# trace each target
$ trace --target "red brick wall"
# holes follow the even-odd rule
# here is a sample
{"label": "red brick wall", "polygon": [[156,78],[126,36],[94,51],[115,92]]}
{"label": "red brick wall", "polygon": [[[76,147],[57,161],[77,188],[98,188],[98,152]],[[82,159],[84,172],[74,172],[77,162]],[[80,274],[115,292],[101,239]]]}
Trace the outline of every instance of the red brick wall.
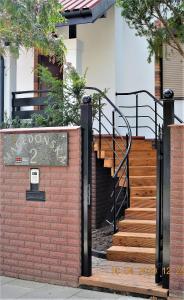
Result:
{"label": "red brick wall", "polygon": [[25,194],[30,187],[29,178],[29,167],[23,166],[4,166],[2,158],[3,142],[2,140],[3,134],[0,130],[0,196],[1,218],[1,265],[0,274],[7,276],[71,286],[77,286],[81,270],[81,174],[81,152],[80,143],[81,133],[79,128],[65,130],[69,135],[69,165],[66,167],[40,167],[40,190],[46,192],[46,202],[38,202],[26,201]]}
{"label": "red brick wall", "polygon": [[175,296],[184,297],[184,126],[182,125],[179,126],[175,125],[171,127],[171,223],[170,227],[171,231],[171,242],[170,265],[170,295]]}

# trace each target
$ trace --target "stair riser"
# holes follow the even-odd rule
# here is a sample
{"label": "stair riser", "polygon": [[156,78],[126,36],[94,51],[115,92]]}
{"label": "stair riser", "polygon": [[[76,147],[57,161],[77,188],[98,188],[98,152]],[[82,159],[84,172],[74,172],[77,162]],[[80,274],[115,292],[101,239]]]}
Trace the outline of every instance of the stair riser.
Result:
{"label": "stair riser", "polygon": [[144,167],[139,166],[135,167],[132,166],[132,169],[131,166],[129,170],[130,176],[156,176],[156,167],[150,166],[152,167],[148,166]]}
{"label": "stair riser", "polygon": [[135,224],[137,225],[131,224],[119,224],[119,231],[130,232],[148,233],[156,233],[156,225],[140,224]]}
{"label": "stair riser", "polygon": [[139,212],[125,211],[125,218],[128,219],[143,220],[155,220],[156,218],[156,213],[154,212]]}
{"label": "stair riser", "polygon": [[141,189],[132,188],[131,191],[131,197],[137,197],[135,196],[140,197],[147,197],[151,196],[155,197],[156,195],[156,189],[153,189],[151,188],[147,190],[143,189],[145,188]]}
{"label": "stair riser", "polygon": [[154,178],[130,178],[130,185],[133,186],[152,186],[156,185],[156,177]]}
{"label": "stair riser", "polygon": [[[145,167],[145,169],[141,171],[141,167],[138,166],[132,170],[130,167],[129,171],[129,175],[132,176],[156,176],[156,168],[151,169],[150,167]],[[118,174],[119,178],[120,177],[122,173],[121,170]],[[112,171],[111,174],[112,177],[113,175],[113,169],[110,171]]]}
{"label": "stair riser", "polygon": [[[131,160],[130,158],[129,165],[132,166],[155,166],[156,164],[156,160],[154,159],[146,159],[142,160],[138,159],[133,159]],[[113,167],[113,160],[105,159],[104,162],[104,167],[108,167],[109,168]],[[116,160],[116,167],[118,167],[120,163],[120,161],[118,160]]]}
{"label": "stair riser", "polygon": [[113,236],[113,246],[122,246],[133,247],[137,247],[154,248],[155,246],[155,240],[154,238],[136,237],[125,237]]}
{"label": "stair riser", "polygon": [[156,200],[151,200],[139,199],[141,200],[137,199],[131,199],[130,204],[130,206],[134,208],[134,207],[143,208],[156,208]]}
{"label": "stair riser", "polygon": [[116,253],[109,251],[107,254],[107,256],[108,260],[115,261],[133,262],[138,263],[146,263],[151,264],[155,263],[155,256],[154,254],[136,253],[122,252]]}
{"label": "stair riser", "polygon": [[[143,142],[145,143],[136,144],[132,145],[131,150],[132,151],[141,151],[139,152],[148,151],[152,151],[153,149],[152,145],[148,142],[148,143]],[[101,146],[101,150],[104,151],[111,151],[113,148],[112,142],[108,144],[102,142]],[[115,147],[116,151],[121,151],[121,149],[125,149],[125,145],[121,144],[123,143],[118,143],[119,145],[120,146],[116,145]],[[94,150],[97,151],[99,151],[100,147],[98,144],[95,144],[94,146]]]}
{"label": "stair riser", "polygon": [[[130,161],[132,158],[139,157],[140,159],[144,159],[145,157],[149,158],[156,159],[156,153],[151,150],[152,151],[131,151],[129,157]],[[113,151],[111,150],[102,150],[101,153],[101,158],[113,158]],[[122,158],[124,155],[125,154],[119,151],[116,151],[117,157]],[[98,157],[100,157],[100,151],[96,152],[98,153]]]}

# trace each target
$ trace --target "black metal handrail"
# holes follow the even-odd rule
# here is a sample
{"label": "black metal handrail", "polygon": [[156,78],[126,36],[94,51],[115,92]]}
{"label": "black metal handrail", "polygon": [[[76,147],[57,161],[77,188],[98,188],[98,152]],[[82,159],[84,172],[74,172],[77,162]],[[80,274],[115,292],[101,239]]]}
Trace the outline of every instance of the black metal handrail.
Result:
{"label": "black metal handrail", "polygon": [[[155,103],[155,109],[154,109],[150,106],[147,105],[147,107],[151,108],[154,111],[155,115],[155,120],[157,116],[162,117],[158,114],[157,109],[157,104],[163,108],[163,104],[160,102],[163,101],[163,99],[158,100],[157,98],[148,91],[146,90],[138,90],[136,91],[123,93],[119,92],[116,93],[116,96],[128,96],[133,95],[138,96],[138,95],[143,93],[147,94],[150,98],[152,98]],[[180,123],[184,123],[183,122],[178,116],[174,114],[174,118]],[[182,97],[176,97],[172,100],[184,100],[184,98]],[[133,109],[133,107],[137,109],[139,107],[145,107],[143,106],[139,106],[138,104],[135,106],[131,106]],[[164,100],[165,101],[165,98]]]}
{"label": "black metal handrail", "polygon": [[[116,225],[121,210],[127,200],[126,206],[128,206],[130,202],[130,195],[129,172],[129,159],[128,159],[132,141],[132,133],[130,125],[127,118],[124,116],[120,110],[100,89],[92,87],[87,87],[84,89],[95,91],[99,93],[102,98],[106,101],[106,103],[110,105],[112,112],[112,120],[111,122],[102,110],[102,101],[100,97],[99,104],[99,110],[98,117],[94,118],[98,121],[98,129],[97,131],[99,135],[99,156],[101,156],[102,146],[102,133],[103,129],[110,137],[111,135],[112,143],[113,158],[112,158],[114,174],[113,175],[113,190],[110,196],[113,200],[113,205],[111,209],[110,214],[106,219],[107,223],[112,224],[114,228],[114,232],[118,231]],[[127,130],[126,137],[126,142],[115,125],[115,112],[121,117],[123,123]],[[117,153],[117,147],[122,154],[122,158],[119,157]],[[110,124],[112,132],[109,131],[106,124]],[[117,140],[117,136],[123,144],[123,148]],[[126,189],[126,193],[122,196],[123,189]],[[120,181],[123,179],[124,180],[122,185],[120,187]],[[121,197],[120,203],[118,202]],[[118,162],[116,161],[118,157]],[[116,205],[119,204],[119,207]],[[105,119],[105,123],[103,122]]]}

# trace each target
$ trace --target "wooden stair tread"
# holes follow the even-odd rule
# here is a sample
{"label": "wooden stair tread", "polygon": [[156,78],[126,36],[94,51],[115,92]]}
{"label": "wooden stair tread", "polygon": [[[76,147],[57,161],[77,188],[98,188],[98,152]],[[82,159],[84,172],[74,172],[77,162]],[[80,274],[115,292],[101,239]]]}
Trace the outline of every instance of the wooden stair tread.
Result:
{"label": "wooden stair tread", "polygon": [[134,208],[131,207],[125,210],[128,211],[133,211],[137,212],[135,211],[140,212],[156,212],[156,208],[142,208],[136,207],[138,208],[132,207]]}
{"label": "wooden stair tread", "polygon": [[119,223],[124,224],[129,224],[127,223],[132,224],[137,224],[152,225],[156,225],[156,221],[152,220],[137,220],[131,219],[133,220],[126,219],[124,220],[119,221]]}
{"label": "wooden stair tread", "polygon": [[116,245],[118,246],[111,246],[107,251],[107,258],[111,261],[125,261],[129,262],[129,261],[137,263],[146,263],[153,264],[155,261],[155,255],[156,251],[155,248],[143,247],[122,246]]}
{"label": "wooden stair tread", "polygon": [[140,196],[133,196],[135,197],[131,197],[131,199],[144,200],[142,201],[147,200],[156,200],[156,197],[152,196],[148,196],[144,197]]}
{"label": "wooden stair tread", "polygon": [[[139,150],[131,150],[129,156],[130,161],[132,159],[137,158],[138,155],[140,159],[142,159],[146,157],[149,158],[155,158],[156,160],[156,151],[155,153],[152,149],[148,150],[142,151],[138,149]],[[113,149],[105,150],[101,150],[100,152],[97,148],[98,154],[98,156],[101,156],[101,158],[106,159],[110,158],[111,160],[113,156]],[[122,148],[122,150],[119,149],[118,151],[116,148],[116,159],[123,157],[125,154],[125,148]]]}
{"label": "wooden stair tread", "polygon": [[140,168],[144,168],[142,169],[146,168],[144,169],[151,168],[155,168],[156,170],[156,166],[155,165],[143,166],[145,165],[141,166],[129,166],[130,169],[134,169],[137,168],[135,169]]}
{"label": "wooden stair tread", "polygon": [[158,297],[167,298],[168,292],[168,290],[163,288],[156,284],[149,281],[146,285],[146,279],[142,279],[142,276],[138,275],[134,275],[132,276],[125,274],[122,272],[121,276],[117,276],[117,274],[108,272],[94,272],[92,276],[88,277],[80,277],[79,280],[79,284],[82,285],[103,288],[120,292],[124,292],[136,294],[141,295],[153,296]]}
{"label": "wooden stair tread", "polygon": [[154,186],[142,186],[130,187],[133,189],[150,189],[151,188],[156,189],[156,188],[155,184]]}
{"label": "wooden stair tread", "polygon": [[135,247],[118,246],[112,246],[106,251],[108,252],[112,251],[113,252],[119,252],[136,253],[151,254],[155,254],[156,252],[155,248]]}
{"label": "wooden stair tread", "polygon": [[141,176],[137,175],[130,175],[130,179],[137,179],[137,178],[141,179],[148,178],[152,179],[153,177],[153,179],[156,178],[156,175],[139,175]]}
{"label": "wooden stair tread", "polygon": [[156,234],[150,233],[131,232],[119,232],[113,235],[112,246],[121,246],[132,247],[155,248],[156,236]]}
{"label": "wooden stair tread", "polygon": [[152,233],[139,233],[135,232],[137,233],[133,232],[118,232],[115,234],[113,235],[119,237],[130,237],[128,236],[133,237],[139,237],[150,238],[154,239],[156,238],[156,234]]}

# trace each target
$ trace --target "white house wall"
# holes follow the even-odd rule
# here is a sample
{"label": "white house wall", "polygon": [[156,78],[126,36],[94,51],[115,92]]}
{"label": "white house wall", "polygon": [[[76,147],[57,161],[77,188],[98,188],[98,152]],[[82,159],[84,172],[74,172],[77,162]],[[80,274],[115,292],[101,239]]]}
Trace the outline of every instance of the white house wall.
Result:
{"label": "white house wall", "polygon": [[[75,61],[74,66],[77,65],[77,70],[83,75],[87,70],[86,77],[87,81],[87,85],[92,87],[96,87],[102,90],[107,89],[108,91],[107,95],[115,104],[115,94],[116,88],[115,77],[115,38],[114,33],[115,29],[114,18],[114,7],[107,12],[107,13],[105,18],[98,19],[94,24],[77,25],[77,40],[80,46],[78,48],[77,57],[71,57],[72,50],[71,46],[68,48],[66,56],[67,60],[71,62]],[[64,39],[68,35],[68,31],[66,27],[65,27],[59,31],[64,35]],[[107,114],[110,115],[111,114],[111,110],[107,104],[105,108]],[[67,45],[71,45],[71,42],[74,46],[74,42],[72,39],[64,42]],[[86,91],[86,94],[90,94],[90,91]],[[109,124],[106,124],[109,130],[110,129]],[[78,63],[75,62],[77,59]]]}
{"label": "white house wall", "polygon": [[[121,11],[119,8],[115,8],[115,21],[116,51],[115,55],[116,59],[116,92],[130,92],[138,90],[147,90],[154,95],[155,83],[155,70],[154,57],[150,65],[147,60],[148,54],[147,43],[145,38],[141,38],[136,36],[134,30],[129,28],[129,27],[121,15]],[[117,105],[135,105],[135,96],[117,96]],[[153,101],[143,94],[140,98],[140,104],[152,104],[153,106]],[[153,113],[147,108],[141,108],[138,112],[142,115],[151,115],[151,117],[154,117]],[[139,121],[139,125],[143,126],[144,125],[152,126],[153,121],[152,123],[149,119],[143,118]],[[148,137],[152,137],[151,131],[148,129],[140,129],[139,135],[145,135]],[[135,115],[135,109],[128,109],[122,108],[123,114],[133,116],[131,115]],[[128,120],[133,127],[135,124],[135,119],[131,119]],[[134,135],[136,130],[132,130]]]}
{"label": "white house wall", "polygon": [[[68,50],[66,56],[67,60],[73,64],[79,73],[83,74],[87,69],[87,85],[96,87],[103,90],[108,89],[107,95],[113,102],[120,105],[126,101],[126,105],[130,100],[114,96],[116,92],[127,92],[140,89],[146,89],[154,94],[154,62],[147,64],[147,45],[145,39],[136,37],[133,30],[129,28],[121,16],[120,9],[113,7],[106,13],[105,18],[98,19],[94,24],[77,25],[77,39],[68,40],[68,27],[64,27],[58,30],[63,34]],[[21,51],[20,56],[17,62],[17,77],[15,90],[34,90],[34,75],[33,71],[34,65],[34,53],[31,49],[29,52]],[[111,111],[106,105],[106,111],[110,119]],[[127,111],[122,112],[126,114]]]}
{"label": "white house wall", "polygon": [[4,74],[4,100],[5,98],[4,105],[4,109],[5,113],[8,118],[11,116],[12,106],[12,92],[16,90],[16,59],[11,55],[7,53],[6,54],[4,57],[4,63],[5,67]]}
{"label": "white house wall", "polygon": [[22,49],[21,48],[19,57],[17,61],[17,86],[16,84],[17,91],[23,91],[34,90],[34,50],[28,50]]}

